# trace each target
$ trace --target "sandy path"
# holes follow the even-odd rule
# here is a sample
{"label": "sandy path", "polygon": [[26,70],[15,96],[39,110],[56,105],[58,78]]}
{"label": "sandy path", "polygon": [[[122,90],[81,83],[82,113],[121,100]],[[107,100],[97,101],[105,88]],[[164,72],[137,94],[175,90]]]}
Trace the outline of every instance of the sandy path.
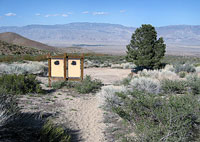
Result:
{"label": "sandy path", "polygon": [[[106,142],[106,137],[105,139],[104,131],[106,127],[104,123],[103,124],[104,119],[103,117],[104,111],[99,107],[101,102],[99,96],[90,94],[78,94],[75,92],[71,92],[67,89],[62,89],[57,90],[57,91],[52,93],[51,96],[56,96],[55,100],[57,104],[62,104],[61,107],[62,112],[63,116],[60,121],[67,121],[66,123],[68,128],[73,130],[78,131],[78,138],[73,141],[94,142]],[[84,70],[84,75],[89,75],[93,78],[99,79],[105,84],[112,84],[126,77],[130,72],[130,70],[126,69],[127,70],[121,69],[120,69],[98,68],[90,68]],[[41,82],[47,83],[47,78],[40,78]]]}
{"label": "sandy path", "polygon": [[119,69],[103,68],[86,68],[88,69],[84,69],[84,75],[89,75],[93,78],[100,79],[103,83],[107,85],[109,84],[113,84],[117,81],[119,81],[128,76],[129,73],[131,73],[131,69]]}
{"label": "sandy path", "polygon": [[79,131],[78,136],[78,141],[91,142],[105,142],[104,133],[105,125],[103,122],[103,110],[100,108],[96,97],[88,94],[83,97],[76,97],[68,96],[68,99],[64,101],[66,103],[63,103],[64,105],[65,116],[67,119],[68,126],[70,129]]}

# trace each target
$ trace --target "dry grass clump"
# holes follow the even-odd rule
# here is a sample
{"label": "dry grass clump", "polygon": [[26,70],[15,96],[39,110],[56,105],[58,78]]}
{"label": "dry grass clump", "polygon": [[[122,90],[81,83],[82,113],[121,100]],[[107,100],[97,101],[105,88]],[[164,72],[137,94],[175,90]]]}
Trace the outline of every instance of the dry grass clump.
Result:
{"label": "dry grass clump", "polygon": [[61,126],[57,126],[54,124],[53,123],[51,120],[47,120],[49,121],[45,122],[41,130],[41,134],[40,139],[41,142],[48,142],[46,141],[51,142],[70,142],[71,140],[70,134],[69,136],[67,133],[68,132],[64,130]]}

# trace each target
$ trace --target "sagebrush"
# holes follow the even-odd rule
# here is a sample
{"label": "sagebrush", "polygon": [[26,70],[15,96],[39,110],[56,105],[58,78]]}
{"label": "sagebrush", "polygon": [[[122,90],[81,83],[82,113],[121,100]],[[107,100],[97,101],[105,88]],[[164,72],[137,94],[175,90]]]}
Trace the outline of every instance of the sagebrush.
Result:
{"label": "sagebrush", "polygon": [[0,76],[0,90],[7,93],[12,94],[18,94],[35,93],[42,93],[44,92],[41,87],[39,82],[36,80],[36,76],[34,75],[19,75],[13,74],[15,75],[4,75]]}
{"label": "sagebrush", "polygon": [[80,93],[86,94],[87,93],[93,93],[99,90],[103,84],[102,83],[101,81],[96,79],[92,80],[90,76],[86,76],[82,82],[77,84],[75,87],[76,90]]}
{"label": "sagebrush", "polygon": [[153,142],[159,142],[163,141],[167,142],[181,142],[196,141],[200,140],[199,137],[199,133],[200,105],[197,99],[192,95],[173,96],[165,97],[159,97],[156,95],[147,93],[140,91],[134,90],[134,91],[123,93],[125,92],[118,93],[116,94],[123,103],[112,105],[112,110],[116,113],[122,118],[127,121],[132,128],[129,132],[134,132],[137,136],[128,138],[126,139],[132,141]]}

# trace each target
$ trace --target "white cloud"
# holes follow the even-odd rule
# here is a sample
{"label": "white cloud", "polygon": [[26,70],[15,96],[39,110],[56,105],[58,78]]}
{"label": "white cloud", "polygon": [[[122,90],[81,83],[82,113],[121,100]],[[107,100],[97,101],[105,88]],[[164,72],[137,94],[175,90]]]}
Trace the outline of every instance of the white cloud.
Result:
{"label": "white cloud", "polygon": [[120,10],[120,13],[125,13],[127,11],[125,10]]}
{"label": "white cloud", "polygon": [[58,14],[49,14],[45,15],[45,17],[55,17],[60,15]]}
{"label": "white cloud", "polygon": [[55,17],[59,16],[63,17],[67,17],[70,16],[68,15],[73,13],[67,13],[68,14],[62,13],[64,14],[48,14],[43,17],[49,18],[47,17]]}
{"label": "white cloud", "polygon": [[93,15],[105,15],[109,13],[106,12],[93,12]]}
{"label": "white cloud", "polygon": [[67,12],[67,15],[72,15],[72,12]]}
{"label": "white cloud", "polygon": [[39,13],[34,14],[37,16],[38,16],[42,15]]}
{"label": "white cloud", "polygon": [[49,18],[47,17],[58,17],[56,16],[65,17],[69,17],[67,16],[74,14],[71,12],[66,12],[68,13],[58,14],[47,14],[43,17]]}
{"label": "white cloud", "polygon": [[63,14],[60,16],[67,17],[69,16],[67,14]]}
{"label": "white cloud", "polygon": [[46,14],[48,15],[45,15],[45,17],[50,17],[50,14]]}
{"label": "white cloud", "polygon": [[5,14],[5,16],[16,16],[16,14],[14,13],[9,13]]}
{"label": "white cloud", "polygon": [[89,14],[89,11],[83,11],[82,14]]}

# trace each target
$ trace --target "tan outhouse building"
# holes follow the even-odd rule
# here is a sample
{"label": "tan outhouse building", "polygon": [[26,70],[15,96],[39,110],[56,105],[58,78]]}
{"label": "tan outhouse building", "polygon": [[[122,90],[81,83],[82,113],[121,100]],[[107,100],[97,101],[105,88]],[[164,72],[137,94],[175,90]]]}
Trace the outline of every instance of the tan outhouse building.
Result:
{"label": "tan outhouse building", "polygon": [[48,62],[49,70],[48,68],[49,74],[49,86],[51,86],[51,80],[73,80],[82,81],[83,79],[83,73],[84,55],[80,56],[71,55],[63,54],[65,55],[57,56],[52,56],[48,55]]}

